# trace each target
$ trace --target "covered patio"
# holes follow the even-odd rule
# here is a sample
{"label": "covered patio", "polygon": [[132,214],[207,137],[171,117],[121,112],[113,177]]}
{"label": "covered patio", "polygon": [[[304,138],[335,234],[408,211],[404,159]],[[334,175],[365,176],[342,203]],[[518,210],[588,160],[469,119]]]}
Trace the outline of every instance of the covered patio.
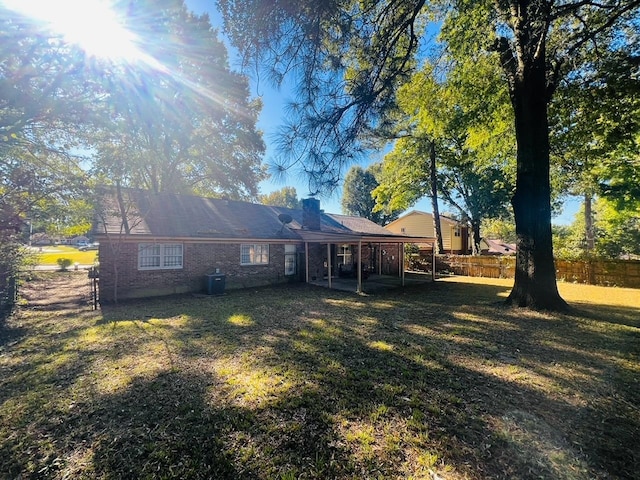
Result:
{"label": "covered patio", "polygon": [[406,273],[404,266],[404,245],[410,243],[435,244],[435,239],[431,237],[414,237],[390,234],[341,233],[312,230],[298,230],[304,242],[305,254],[305,281],[311,284],[360,293],[368,293],[412,284],[429,282],[435,279],[434,275]]}
{"label": "covered patio", "polygon": [[[371,275],[365,280],[363,280],[359,291],[357,279],[353,278],[333,278],[331,282],[331,288],[337,290],[367,294],[382,292],[406,286],[422,285],[430,283],[434,281],[433,275],[430,273],[405,272],[404,283],[402,278],[390,275],[379,275],[375,274]],[[308,283],[328,288],[328,279],[320,279]]]}

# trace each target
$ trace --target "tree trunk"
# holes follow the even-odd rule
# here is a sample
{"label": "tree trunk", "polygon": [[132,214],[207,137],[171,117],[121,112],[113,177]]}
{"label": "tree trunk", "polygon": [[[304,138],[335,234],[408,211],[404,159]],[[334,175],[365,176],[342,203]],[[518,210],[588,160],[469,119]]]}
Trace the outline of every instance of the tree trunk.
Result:
{"label": "tree trunk", "polygon": [[430,166],[429,164],[431,187],[431,199],[433,216],[434,230],[436,238],[436,245],[433,247],[436,248],[436,255],[444,252],[442,236],[440,219],[438,203],[437,186],[436,152],[434,141],[430,141]]}
{"label": "tree trunk", "polygon": [[526,64],[519,67],[511,88],[511,96],[514,109],[517,147],[517,167],[516,190],[512,200],[515,217],[517,241],[517,250],[514,286],[507,300],[509,304],[536,309],[553,310],[565,310],[569,307],[560,296],[557,287],[552,242],[549,167],[550,163],[547,106],[548,100],[545,65],[545,56],[543,52],[536,56],[522,60]]}
{"label": "tree trunk", "polygon": [[584,200],[585,209],[584,213],[585,219],[585,235],[586,239],[585,248],[587,254],[591,254],[595,247],[594,230],[592,208],[592,197],[590,193],[585,193]]}
{"label": "tree trunk", "polygon": [[480,220],[475,219],[471,220],[472,238],[472,255],[479,255],[481,251],[480,246],[480,239],[481,241],[480,232],[480,227],[481,223]]}

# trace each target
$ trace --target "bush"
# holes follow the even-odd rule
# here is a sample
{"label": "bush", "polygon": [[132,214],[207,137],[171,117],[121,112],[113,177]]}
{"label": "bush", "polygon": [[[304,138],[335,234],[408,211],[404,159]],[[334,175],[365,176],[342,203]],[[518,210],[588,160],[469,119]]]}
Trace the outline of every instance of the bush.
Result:
{"label": "bush", "polygon": [[68,267],[72,264],[72,260],[67,258],[58,258],[56,261],[62,271],[66,271]]}

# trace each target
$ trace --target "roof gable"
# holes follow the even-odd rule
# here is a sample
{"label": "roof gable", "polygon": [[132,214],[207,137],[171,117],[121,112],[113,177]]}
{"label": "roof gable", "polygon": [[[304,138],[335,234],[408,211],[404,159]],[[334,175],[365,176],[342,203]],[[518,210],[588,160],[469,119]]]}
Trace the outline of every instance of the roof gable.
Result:
{"label": "roof gable", "polygon": [[[402,224],[408,217],[415,216],[419,216],[426,217],[431,223],[433,220],[433,214],[429,212],[425,212],[417,210],[413,210],[386,225],[388,227],[397,224]],[[446,216],[440,214],[440,220],[441,224],[446,223],[452,225],[462,225],[461,222]]]}

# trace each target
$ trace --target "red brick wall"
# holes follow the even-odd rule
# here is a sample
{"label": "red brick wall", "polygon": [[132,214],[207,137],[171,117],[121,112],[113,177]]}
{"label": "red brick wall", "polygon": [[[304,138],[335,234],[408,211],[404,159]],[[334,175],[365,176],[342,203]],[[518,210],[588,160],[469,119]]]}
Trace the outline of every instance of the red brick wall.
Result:
{"label": "red brick wall", "polygon": [[[269,265],[240,266],[240,244],[183,243],[183,269],[138,270],[138,242],[110,242],[103,241],[100,245],[99,257],[100,261],[100,299],[103,303],[116,300],[115,286],[117,281],[117,299],[121,299],[191,292],[205,291],[206,281],[206,274],[215,272],[216,268],[225,276],[226,289],[245,288],[289,281],[284,275],[284,245],[271,244],[269,248]],[[305,267],[298,264],[298,269]]]}
{"label": "red brick wall", "polygon": [[309,244],[309,279],[312,281],[323,278],[325,270],[324,263],[327,257],[327,249],[326,244]]}

